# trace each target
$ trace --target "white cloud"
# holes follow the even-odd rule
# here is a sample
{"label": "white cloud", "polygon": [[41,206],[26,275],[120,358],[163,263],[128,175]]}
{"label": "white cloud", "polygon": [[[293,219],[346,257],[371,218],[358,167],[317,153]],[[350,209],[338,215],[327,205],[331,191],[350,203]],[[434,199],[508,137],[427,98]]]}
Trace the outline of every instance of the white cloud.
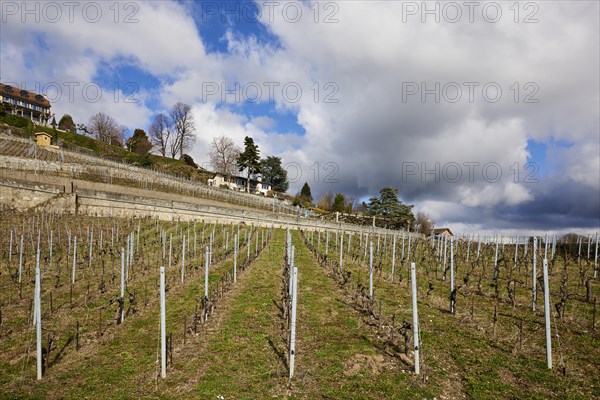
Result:
{"label": "white cloud", "polygon": [[271,130],[273,129],[275,125],[275,121],[273,119],[266,116],[259,116],[251,119],[250,123],[260,129],[267,130]]}
{"label": "white cloud", "polygon": [[[143,127],[148,123],[151,113],[145,101],[150,97],[141,82],[131,82],[117,75],[112,82],[96,83],[100,67],[115,68],[124,65],[131,65],[157,77],[172,77],[200,65],[210,71],[211,66],[192,18],[181,5],[171,2],[162,1],[158,2],[131,2],[133,9],[121,3],[97,2],[78,2],[72,11],[73,19],[69,22],[69,7],[58,2],[63,17],[56,23],[49,22],[48,17],[54,18],[51,10],[44,11],[46,6],[41,2],[32,3],[26,7],[40,7],[39,22],[35,22],[35,14],[22,16],[21,7],[25,7],[25,3],[19,4],[17,15],[4,15],[0,53],[2,61],[2,81],[22,84],[30,90],[46,88],[51,96],[54,111],[58,118],[64,113],[70,113],[77,122],[83,122],[97,112],[108,112],[120,122],[131,127]],[[128,16],[138,22],[124,23]],[[95,6],[101,6],[100,14],[96,14]],[[97,96],[96,90],[102,88],[101,97]],[[89,22],[100,15],[96,23]]]}
{"label": "white cloud", "polygon": [[[93,104],[81,101],[56,103],[56,112],[71,112],[77,120],[85,120],[93,113],[105,110],[131,127],[150,123],[150,100],[159,102],[158,108],[167,108],[179,100],[192,104],[199,135],[192,154],[197,161],[205,160],[211,138],[226,134],[241,146],[246,135],[254,136],[263,156],[273,154],[301,165],[302,176],[291,187],[292,192],[306,180],[316,193],[331,190],[358,196],[376,193],[383,185],[397,186],[406,201],[422,206],[439,221],[474,218],[490,224],[500,224],[499,209],[523,207],[536,201],[563,180],[585,187],[572,199],[568,192],[558,194],[567,209],[595,209],[599,200],[580,195],[587,190],[596,195],[600,189],[600,152],[598,111],[600,107],[598,2],[538,2],[537,23],[522,23],[527,13],[522,8],[518,24],[509,3],[500,3],[504,14],[498,24],[484,21],[478,8],[474,23],[468,22],[465,8],[460,23],[420,21],[420,14],[401,22],[406,2],[335,2],[336,9],[323,10],[323,2],[315,4],[302,3],[304,17],[295,24],[283,19],[280,4],[271,23],[266,12],[262,14],[262,23],[279,41],[279,46],[239,34],[232,25],[224,37],[229,54],[207,53],[193,17],[194,8],[175,2],[141,2],[136,24],[115,23],[109,18],[92,25],[80,19],[72,24],[23,24],[12,18],[3,28],[0,51],[3,80],[92,82],[101,66],[116,62],[132,65],[159,79],[161,86],[157,91],[140,90],[138,104],[115,103],[108,98]],[[278,82],[275,92],[276,109],[293,111],[305,133],[302,137],[277,130],[276,115],[254,115],[250,117],[218,105],[221,96],[203,99],[204,84]],[[403,180],[403,168],[408,162],[431,168],[439,162],[440,172],[451,163],[462,165],[473,162],[482,166],[496,162],[502,170],[502,180],[492,183],[479,169],[473,180],[455,182],[421,179],[421,174]],[[527,151],[528,139],[544,142],[551,139],[573,143],[570,147],[557,147],[551,155],[556,170],[536,187],[514,179],[514,168],[522,169],[531,156]],[[298,102],[286,101],[280,88],[287,83],[297,83],[303,90]],[[419,90],[440,84],[439,103],[433,94],[402,96],[413,82]],[[485,99],[484,85],[499,87],[503,95],[496,103]],[[455,104],[447,100],[457,86],[463,95]],[[327,15],[337,18],[338,23],[322,23]],[[321,11],[315,24],[315,6]],[[41,40],[50,48],[42,51]],[[325,102],[327,95],[337,102]],[[333,171],[333,179],[323,179]]]}

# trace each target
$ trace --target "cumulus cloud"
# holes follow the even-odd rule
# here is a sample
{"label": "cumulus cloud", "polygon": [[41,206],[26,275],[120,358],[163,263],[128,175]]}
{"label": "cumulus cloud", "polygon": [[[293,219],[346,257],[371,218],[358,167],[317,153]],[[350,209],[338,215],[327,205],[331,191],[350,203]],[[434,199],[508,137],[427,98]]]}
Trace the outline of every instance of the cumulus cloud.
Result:
{"label": "cumulus cloud", "polygon": [[[56,102],[57,113],[68,110],[82,120],[103,109],[131,126],[148,125],[152,113],[163,110],[180,100],[192,104],[199,135],[192,154],[197,161],[205,161],[211,138],[225,134],[241,145],[245,136],[253,136],[263,155],[281,155],[294,177],[290,191],[296,191],[307,180],[315,193],[333,191],[364,199],[386,185],[398,187],[403,200],[429,212],[438,222],[481,229],[546,229],[556,227],[598,228],[600,204],[600,157],[599,4],[595,2],[539,2],[526,10],[522,4],[517,16],[509,3],[482,2],[474,9],[472,22],[467,8],[459,3],[462,18],[456,23],[444,2],[427,2],[427,9],[440,9],[439,22],[434,14],[424,14],[422,2],[336,2],[326,9],[324,3],[294,2],[293,9],[302,11],[297,22],[284,12],[285,3],[275,6],[257,2],[263,11],[257,23],[278,41],[266,42],[230,23],[220,39],[226,42],[226,52],[206,52],[206,40],[197,29],[205,21],[199,10],[183,3],[140,1],[135,24],[114,23],[109,17],[94,25],[81,20],[71,23],[24,23],[11,17],[3,27],[0,52],[3,80],[51,81],[94,81],[101,65],[131,65],[160,82],[149,88],[141,84],[137,103],[125,104],[104,99],[94,105],[84,101]],[[305,133],[293,135],[277,123],[277,115],[247,114],[236,104],[246,99],[222,93],[236,85],[258,84],[264,91],[256,106],[272,100],[276,111],[291,112]],[[553,147],[544,159],[535,159],[527,147],[531,139],[541,143],[564,142],[570,145]],[[550,172],[537,172],[530,162],[551,164]],[[494,14],[494,3],[500,7],[501,14]],[[218,91],[207,97],[207,87]],[[265,94],[269,83],[273,99]]]}

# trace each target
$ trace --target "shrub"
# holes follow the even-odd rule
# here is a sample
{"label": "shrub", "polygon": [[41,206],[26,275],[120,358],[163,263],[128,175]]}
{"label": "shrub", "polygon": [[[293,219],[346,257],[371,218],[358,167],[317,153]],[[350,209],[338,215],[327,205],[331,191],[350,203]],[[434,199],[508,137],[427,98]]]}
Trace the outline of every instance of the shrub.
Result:
{"label": "shrub", "polygon": [[31,121],[29,119],[25,118],[16,115],[8,114],[3,115],[5,116],[0,116],[0,122],[3,122],[11,126],[21,128],[26,128]]}

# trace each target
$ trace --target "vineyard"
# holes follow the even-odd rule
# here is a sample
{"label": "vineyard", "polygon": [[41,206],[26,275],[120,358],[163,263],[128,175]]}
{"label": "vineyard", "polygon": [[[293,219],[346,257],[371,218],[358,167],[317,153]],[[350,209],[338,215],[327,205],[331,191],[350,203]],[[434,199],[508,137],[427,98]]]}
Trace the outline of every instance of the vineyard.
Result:
{"label": "vineyard", "polygon": [[146,398],[255,399],[259,398],[446,399],[542,399],[553,398],[587,399],[600,397],[600,354],[596,324],[599,292],[598,237],[579,236],[570,242],[551,237],[487,238],[472,235],[455,238],[416,238],[405,233],[379,233],[368,228],[351,232],[333,229],[298,230],[229,223],[84,217],[53,214],[0,212],[0,398]]}

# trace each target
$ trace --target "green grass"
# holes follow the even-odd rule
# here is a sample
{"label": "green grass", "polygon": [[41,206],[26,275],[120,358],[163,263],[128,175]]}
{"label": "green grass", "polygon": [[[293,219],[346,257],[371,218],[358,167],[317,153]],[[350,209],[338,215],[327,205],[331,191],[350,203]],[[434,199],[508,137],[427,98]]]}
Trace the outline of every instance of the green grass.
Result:
{"label": "green grass", "polygon": [[52,137],[53,144],[57,144],[67,150],[81,151],[111,160],[146,167],[154,168],[169,173],[181,175],[196,180],[205,181],[212,175],[201,169],[197,169],[188,165],[182,160],[150,154],[146,155],[141,155],[131,152],[124,148],[119,146],[107,144],[95,139],[81,134],[61,131],[48,127],[34,124],[28,119],[14,115],[8,114],[0,117],[0,123],[4,123],[12,127],[13,134],[17,134],[26,137],[32,137],[37,132],[44,132],[50,134]]}
{"label": "green grass", "polygon": [[397,360],[383,353],[375,346],[369,336],[368,327],[361,323],[360,318],[348,303],[348,299],[336,283],[326,276],[317,262],[301,240],[298,232],[293,233],[296,250],[296,264],[299,269],[299,293],[297,377],[295,384],[297,397],[320,398],[374,399],[399,399],[434,398],[430,388],[422,387],[414,376],[403,369]]}
{"label": "green grass", "polygon": [[[132,285],[141,291],[138,312],[119,326],[110,323],[111,307],[104,316],[111,325],[100,339],[95,337],[95,312],[116,292],[112,282],[106,295],[92,294],[84,307],[86,281],[82,279],[75,288],[76,307],[48,315],[48,291],[43,298],[45,328],[57,331],[59,346],[64,344],[75,320],[82,321],[85,342],[78,353],[69,346],[62,359],[49,369],[41,382],[35,382],[34,350],[30,349],[28,363],[23,363],[28,345],[32,345],[33,331],[28,322],[28,298],[19,299],[14,283],[4,271],[0,276],[0,283],[9,289],[0,297],[5,322],[0,344],[0,398],[116,398],[215,399],[301,398],[370,399],[585,399],[599,397],[597,336],[583,326],[559,322],[561,348],[555,343],[555,369],[547,370],[545,361],[543,315],[531,312],[527,290],[520,291],[514,309],[505,301],[497,303],[503,314],[492,332],[493,289],[485,284],[482,294],[459,297],[457,315],[448,313],[448,282],[435,275],[435,261],[430,259],[422,242],[413,248],[424,261],[418,268],[422,375],[413,375],[412,368],[401,361],[402,341],[396,336],[396,348],[386,342],[386,330],[394,314],[397,328],[403,320],[412,321],[407,265],[397,262],[395,283],[389,281],[389,253],[376,259],[382,262],[383,272],[375,275],[376,311],[380,300],[384,317],[381,325],[353,301],[356,282],[368,283],[367,267],[360,261],[346,256],[343,267],[351,272],[350,283],[344,286],[333,279],[339,252],[330,241],[328,262],[320,263],[297,231],[292,233],[299,276],[295,377],[288,380],[287,330],[279,309],[282,299],[285,231],[276,229],[267,246],[251,264],[238,274],[238,281],[217,303],[214,316],[183,342],[183,320],[188,322],[203,291],[204,275],[202,269],[203,250],[195,259],[189,255],[184,285],[179,283],[180,259],[176,256],[168,272],[167,313],[168,332],[173,333],[174,355],[165,380],[157,380],[158,319],[157,270],[162,253],[154,221],[142,220],[140,253],[136,260]],[[210,284],[213,288],[225,271],[232,271],[232,253],[224,251],[223,232],[230,232],[230,225],[217,225],[216,230],[215,256],[218,261],[211,267]],[[115,221],[77,217],[60,220],[76,232],[80,223],[110,230]],[[173,234],[173,250],[181,249],[181,234],[187,234],[185,223],[161,222],[160,227]],[[569,303],[568,318],[583,322],[590,317],[589,304]],[[513,316],[525,318],[523,351],[514,351],[516,328]],[[6,243],[6,227],[20,227],[21,217],[3,215],[7,222],[0,230],[0,243]],[[137,221],[116,221],[122,235],[137,227]],[[91,275],[84,258],[82,267],[92,287],[98,283],[99,274]],[[206,239],[213,226],[197,225],[198,243],[206,226]],[[350,254],[364,254],[355,236]],[[51,287],[53,269],[44,276],[43,288]],[[567,364],[566,377],[558,367],[561,353]],[[68,286],[54,297],[56,304],[68,295]],[[458,268],[456,282],[461,282],[466,270],[462,263]],[[31,293],[32,285],[28,275],[23,293]],[[26,267],[32,267],[31,250],[28,246]],[[471,298],[475,301],[473,320],[469,316]],[[552,277],[554,283],[561,278],[558,267]],[[435,290],[426,295],[430,280]],[[56,248],[56,258],[65,250]],[[246,250],[239,253],[245,259]],[[142,301],[147,296],[147,307]]]}
{"label": "green grass", "polygon": [[[436,279],[432,270],[428,275],[422,261],[418,267],[419,297],[419,310],[422,345],[422,370],[433,387],[441,388],[444,395],[458,398],[464,396],[474,399],[523,398],[539,399],[546,398],[586,398],[598,391],[598,378],[586,372],[598,357],[598,350],[593,335],[581,332],[573,333],[582,327],[572,324],[560,324],[559,329],[563,335],[560,349],[554,336],[554,370],[546,369],[543,314],[532,315],[527,300],[522,307],[512,308],[504,302],[499,303],[500,312],[526,317],[528,322],[524,327],[524,346],[522,352],[513,353],[517,327],[509,318],[502,316],[497,324],[497,336],[493,336],[491,324],[494,301],[493,297],[484,293],[489,290],[486,285],[483,296],[474,295],[475,306],[474,321],[470,322],[468,305],[471,299],[459,296],[457,314],[453,316],[447,310],[448,306],[449,280],[443,281],[440,273]],[[377,303],[381,300],[383,315],[388,321],[392,314],[396,314],[396,321],[403,319],[411,321],[411,301],[407,264],[396,263],[396,283],[391,283],[389,276],[391,261],[386,257],[376,257],[375,266],[381,261],[385,272],[375,274],[374,289]],[[363,285],[368,285],[368,267],[361,262],[346,258],[343,266],[352,273],[352,282],[362,281]],[[566,355],[569,374],[563,376],[558,368],[560,353]],[[339,251],[330,243],[329,253],[332,265],[337,265]],[[462,284],[462,278],[466,268],[457,261],[457,284]],[[431,296],[427,297],[428,281],[432,281],[435,288]],[[528,298],[530,294],[524,290],[518,294],[519,302]],[[364,255],[355,240],[352,254]],[[320,247],[323,254],[325,246],[323,241]],[[538,301],[538,309],[543,307]],[[571,307],[579,305],[571,302]],[[404,279],[399,282],[400,274]],[[422,254],[422,246],[418,251]]]}
{"label": "green grass", "polygon": [[[227,398],[252,399],[270,395],[278,395],[277,388],[282,386],[285,381],[286,369],[282,362],[269,345],[269,341],[281,349],[281,342],[278,327],[277,307],[271,301],[279,296],[279,267],[282,263],[283,245],[283,235],[281,231],[277,231],[268,247],[238,281],[238,287],[232,292],[232,296],[219,312],[224,314],[217,332],[212,332],[206,340],[191,344],[186,354],[195,355],[186,357],[184,363],[176,366],[172,376],[167,379],[166,386],[161,391],[162,395],[180,398],[214,398],[218,395],[223,395]],[[172,396],[174,390],[178,395]]]}

